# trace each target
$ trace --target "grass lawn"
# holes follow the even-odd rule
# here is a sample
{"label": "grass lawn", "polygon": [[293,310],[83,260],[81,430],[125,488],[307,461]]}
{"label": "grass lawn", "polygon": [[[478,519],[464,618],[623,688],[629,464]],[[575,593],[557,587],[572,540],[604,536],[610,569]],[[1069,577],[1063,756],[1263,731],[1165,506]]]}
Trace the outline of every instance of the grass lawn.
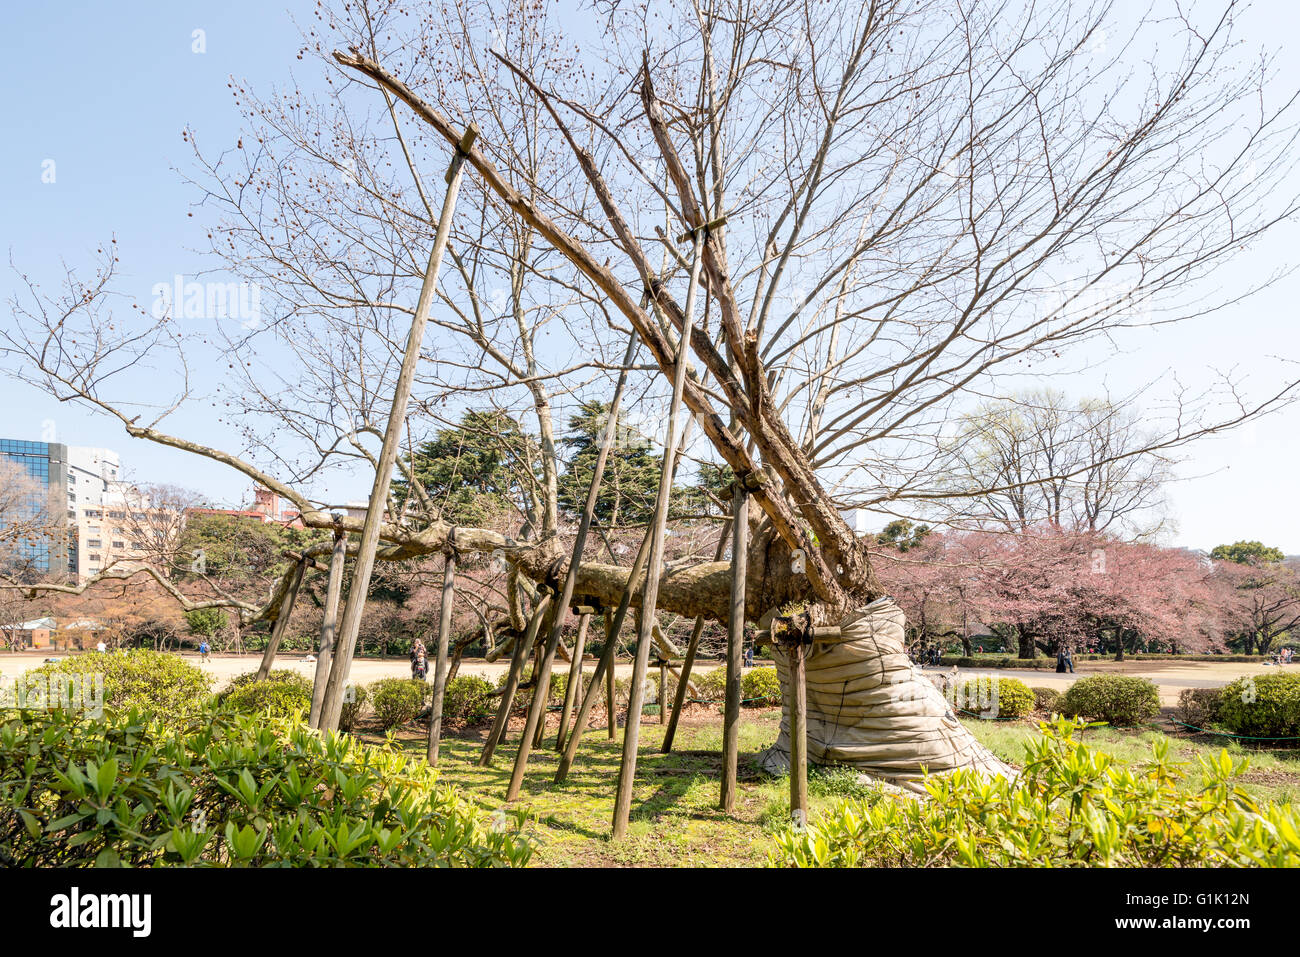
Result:
{"label": "grass lawn", "polygon": [[[739,785],[735,813],[727,817],[717,807],[721,766],[721,717],[715,710],[699,706],[683,717],[672,755],[659,753],[664,728],[651,715],[643,722],[635,791],[628,838],[615,845],[609,837],[622,735],[610,742],[603,724],[588,731],[567,782],[557,786],[552,781],[557,762],[553,725],[543,748],[533,751],[517,807],[531,813],[525,830],[535,842],[533,866],[762,866],[773,844],[772,835],[788,820],[788,779],[768,777],[756,768],[755,757],[777,738],[780,709],[747,709],[741,718]],[[522,722],[516,718],[490,769],[476,766],[486,730],[482,728],[443,738],[440,761],[444,779],[488,811],[502,808]],[[1243,784],[1261,800],[1300,802],[1300,752],[1255,752]],[[971,719],[964,721],[980,741],[1013,766],[1022,762],[1024,740],[1036,732],[1032,721],[1003,723]],[[1149,758],[1151,742],[1162,733],[1153,729],[1126,731],[1102,728],[1084,732],[1084,741],[1126,763],[1139,764]],[[867,790],[850,771],[814,769],[809,778],[813,812]],[[1223,740],[1174,736],[1176,758],[1195,764],[1197,754],[1217,755]],[[423,752],[424,730],[414,725],[396,735],[399,746]],[[1247,753],[1234,744],[1227,749],[1236,755]]]}

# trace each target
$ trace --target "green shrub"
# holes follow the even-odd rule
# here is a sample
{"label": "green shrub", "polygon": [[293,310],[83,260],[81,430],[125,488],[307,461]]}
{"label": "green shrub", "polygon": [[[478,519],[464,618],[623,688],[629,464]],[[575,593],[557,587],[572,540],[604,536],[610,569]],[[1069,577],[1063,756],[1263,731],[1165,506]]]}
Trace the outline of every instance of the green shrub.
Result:
{"label": "green shrub", "polygon": [[447,682],[444,690],[443,711],[444,722],[448,721],[466,725],[474,725],[483,721],[494,713],[495,697],[493,684],[484,678],[474,675],[460,675]]}
{"label": "green shrub", "polygon": [[[530,663],[524,667],[521,673],[519,681],[520,686],[516,693],[513,705],[513,709],[525,709],[530,706],[534,690],[530,687],[522,687],[532,681],[532,667]],[[562,704],[567,682],[567,673],[553,667],[550,674],[548,704]],[[499,676],[496,686],[497,690],[503,689],[508,679],[508,672],[504,672]]]}
{"label": "green shrub", "polygon": [[178,655],[141,649],[101,653],[93,652],[71,656],[28,672],[21,681],[28,687],[62,677],[98,681],[102,675],[103,707],[114,710],[139,708],[167,720],[184,720],[201,711],[210,695],[211,677]]}
{"label": "green shrub", "polygon": [[1233,780],[1248,768],[1248,761],[1234,761],[1225,750],[1216,760],[1201,759],[1202,779],[1197,787],[1186,787],[1184,767],[1171,761],[1169,738],[1153,741],[1153,760],[1139,775],[1101,751],[1094,751],[1072,738],[1076,725],[1062,718],[1026,744],[1027,763],[1016,779],[986,778],[968,769],[929,778],[925,784],[932,800],[919,801],[906,797],[844,802],[818,816],[808,827],[780,832],[770,863],[780,866],[897,867],[989,866],[1051,867],[1055,866],[1132,867],[1300,866],[1300,813],[1289,804],[1260,806]]}
{"label": "green shrub", "polygon": [[369,689],[369,696],[376,716],[382,729],[387,731],[413,720],[418,716],[431,695],[433,687],[423,680],[406,678],[385,678],[373,683]]}
{"label": "green shrub", "polygon": [[[776,668],[752,668],[743,674],[741,681],[741,699],[747,707],[766,707],[781,704],[781,688]],[[725,668],[723,672],[725,684]]]}
{"label": "green shrub", "polygon": [[204,720],[182,730],[133,710],[110,714],[105,721],[87,722],[64,710],[0,713],[0,862],[41,867],[198,865],[215,866],[523,866],[531,851],[516,831],[490,827],[480,811],[451,788],[437,784],[437,771],[388,747],[363,746],[349,736],[311,732],[299,721],[248,716],[220,709],[204,713]]}
{"label": "green shrub", "polygon": [[350,695],[345,692],[344,699],[341,703],[340,710],[339,727],[341,731],[349,732],[355,729],[365,708],[369,695],[367,685],[349,685]]}
{"label": "green shrub", "polygon": [[1187,725],[1201,729],[1207,728],[1218,720],[1218,714],[1224,692],[1224,688],[1186,688],[1180,692],[1175,713],[1177,719]]}
{"label": "green shrub", "polygon": [[[1240,678],[1223,687],[1221,702],[1217,716],[1220,723],[1230,732],[1240,735],[1264,738],[1300,738],[1300,674],[1275,672],[1269,674]],[[1289,744],[1300,745],[1300,741],[1292,740]]]}
{"label": "green shrub", "polygon": [[974,714],[991,718],[1012,719],[1022,717],[1030,713],[1034,704],[1034,693],[1019,679],[985,675],[968,679],[957,684],[951,693],[956,707]]}
{"label": "green shrub", "polygon": [[[300,674],[287,670],[272,670],[264,680],[240,681],[232,680],[231,687],[219,697],[223,707],[245,714],[258,715],[268,712],[276,717],[286,717],[299,710],[305,714],[310,711],[313,686],[312,681]],[[241,680],[250,676],[240,675]]]}
{"label": "green shrub", "polygon": [[1157,715],[1160,707],[1158,687],[1147,679],[1124,675],[1093,675],[1075,681],[1060,699],[1062,713],[1121,726],[1139,724]]}
{"label": "green shrub", "polygon": [[1046,713],[1057,713],[1060,709],[1059,701],[1061,694],[1057,689],[1042,687],[1032,687],[1030,689],[1034,696],[1034,709]]}
{"label": "green shrub", "polygon": [[692,676],[692,680],[698,689],[700,698],[721,705],[725,699],[726,681],[726,668],[715,668],[701,674]]}

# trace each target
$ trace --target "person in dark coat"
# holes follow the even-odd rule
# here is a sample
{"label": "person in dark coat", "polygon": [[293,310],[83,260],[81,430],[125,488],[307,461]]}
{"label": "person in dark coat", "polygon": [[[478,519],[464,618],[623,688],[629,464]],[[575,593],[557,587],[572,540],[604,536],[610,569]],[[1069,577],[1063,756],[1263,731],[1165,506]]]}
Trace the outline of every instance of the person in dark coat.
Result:
{"label": "person in dark coat", "polygon": [[412,679],[425,680],[427,673],[427,651],[422,639],[416,638],[412,645],[410,655]]}
{"label": "person in dark coat", "polygon": [[1067,670],[1066,657],[1066,653],[1064,649],[1058,650],[1056,669],[1055,669],[1057,673],[1065,673]]}

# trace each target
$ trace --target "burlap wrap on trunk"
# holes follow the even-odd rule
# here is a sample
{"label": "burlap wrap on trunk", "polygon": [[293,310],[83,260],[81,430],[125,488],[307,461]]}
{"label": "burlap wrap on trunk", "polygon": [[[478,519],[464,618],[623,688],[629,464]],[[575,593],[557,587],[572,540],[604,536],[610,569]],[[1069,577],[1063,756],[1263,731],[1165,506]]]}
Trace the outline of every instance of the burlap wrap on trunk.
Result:
{"label": "burlap wrap on trunk", "polygon": [[[868,775],[921,793],[923,775],[970,767],[991,775],[1009,775],[1014,772],[976,741],[958,720],[940,690],[916,670],[905,651],[904,612],[891,600],[883,597],[841,621],[842,639],[836,643],[814,643],[806,658],[808,760],[813,764],[853,766]],[[786,656],[778,651],[775,662],[783,693],[783,710],[779,738],[759,759],[763,767],[776,774],[789,770],[790,670]]]}

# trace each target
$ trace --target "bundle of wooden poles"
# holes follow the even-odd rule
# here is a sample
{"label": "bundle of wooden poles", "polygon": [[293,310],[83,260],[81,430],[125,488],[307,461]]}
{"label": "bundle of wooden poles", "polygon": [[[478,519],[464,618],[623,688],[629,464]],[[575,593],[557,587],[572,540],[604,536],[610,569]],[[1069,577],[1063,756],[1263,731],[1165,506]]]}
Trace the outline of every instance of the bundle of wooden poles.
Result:
{"label": "bundle of wooden poles", "polygon": [[[508,802],[518,797],[531,751],[543,743],[550,676],[567,613],[578,614],[578,628],[555,747],[562,754],[554,781],[564,782],[603,684],[611,740],[615,737],[614,667],[619,635],[634,597],[639,594],[636,646],[611,835],[620,839],[628,828],[646,680],[655,633],[655,613],[663,565],[665,533],[673,478],[686,440],[682,403],[704,244],[726,221],[720,217],[686,233],[679,241],[691,245],[691,261],[683,325],[678,339],[664,453],[654,512],[616,609],[598,608],[574,598],[575,584],[616,428],[606,428],[563,582],[542,583],[524,634],[515,641],[505,685],[478,763],[489,766],[504,735],[526,661],[537,650],[531,701],[506,795]],[[446,178],[448,185],[428,266],[409,333],[341,621],[339,607],[348,540],[342,528],[336,526],[310,717],[313,728],[337,729],[366,594],[369,587],[412,384],[459,189],[463,162],[479,132],[472,125],[460,141]],[[748,541],[748,500],[756,476],[739,476],[733,484],[730,534],[719,538],[717,560],[721,560],[730,537],[732,574],[727,634],[721,808],[732,811],[736,794]],[[790,655],[793,682],[791,804],[796,819],[807,812],[806,713],[803,690],[803,658],[816,630],[787,622],[759,635]],[[454,528],[444,554],[444,578],[427,752],[429,763],[438,762],[457,561]],[[663,694],[670,660],[660,656],[660,720],[667,723],[662,751],[671,751],[705,621],[698,617],[682,659],[671,717],[665,718]],[[258,675],[268,676],[307,568],[321,565],[301,554],[284,591]],[[590,685],[581,697],[583,649],[591,617],[604,615],[607,636]],[[608,415],[615,424],[638,343],[632,332]]]}

